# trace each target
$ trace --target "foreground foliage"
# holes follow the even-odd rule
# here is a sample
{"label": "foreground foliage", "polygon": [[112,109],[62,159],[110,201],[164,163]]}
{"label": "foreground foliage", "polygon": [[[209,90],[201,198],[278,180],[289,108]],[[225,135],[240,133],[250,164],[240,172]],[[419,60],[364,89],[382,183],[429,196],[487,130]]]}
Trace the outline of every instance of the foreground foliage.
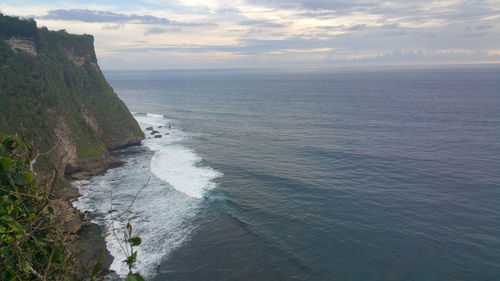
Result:
{"label": "foreground foliage", "polygon": [[[49,204],[51,194],[57,174],[55,168],[52,181],[48,185],[40,186],[35,181],[35,174],[31,169],[31,159],[36,158],[32,153],[31,147],[15,136],[0,136],[0,280],[78,280],[77,276],[82,274],[75,271],[74,260],[74,252],[69,251],[65,243],[66,238],[51,222],[50,216],[53,211]],[[125,238],[122,242],[127,256],[125,262],[129,268],[129,273],[125,280],[130,281],[140,281],[144,280],[139,274],[131,272],[133,265],[136,261],[137,253],[133,248],[141,244],[140,237],[132,234],[132,227],[129,222],[126,227]],[[99,260],[86,280],[94,280],[101,270],[104,264]]]}
{"label": "foreground foliage", "polygon": [[64,237],[54,226],[50,220],[50,215],[53,211],[49,204],[50,189],[54,186],[50,184],[42,187],[36,183],[34,171],[30,170],[31,149],[17,137],[8,137],[0,136],[0,275],[0,280],[68,280],[73,276],[72,265],[72,255],[66,249],[64,242]]}

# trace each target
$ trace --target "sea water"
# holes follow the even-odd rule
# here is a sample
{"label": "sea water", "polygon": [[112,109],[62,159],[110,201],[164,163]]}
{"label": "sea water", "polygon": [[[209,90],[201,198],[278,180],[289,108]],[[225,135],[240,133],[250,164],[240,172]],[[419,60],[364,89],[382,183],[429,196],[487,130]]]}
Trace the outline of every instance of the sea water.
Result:
{"label": "sea water", "polygon": [[[128,221],[144,241],[138,249],[136,269],[150,280],[497,280],[500,273],[500,68],[474,69],[457,69],[339,72],[290,72],[205,70],[137,71],[109,71],[104,74],[117,94],[127,105],[147,135],[142,145],[121,150],[115,155],[126,163],[102,175],[77,183],[82,196],[75,204],[105,229],[115,229],[115,234],[107,235],[108,248],[115,259],[111,268],[123,276],[129,271],[123,262],[125,256],[120,242],[124,226]],[[163,137],[155,138],[147,128],[151,126]]]}

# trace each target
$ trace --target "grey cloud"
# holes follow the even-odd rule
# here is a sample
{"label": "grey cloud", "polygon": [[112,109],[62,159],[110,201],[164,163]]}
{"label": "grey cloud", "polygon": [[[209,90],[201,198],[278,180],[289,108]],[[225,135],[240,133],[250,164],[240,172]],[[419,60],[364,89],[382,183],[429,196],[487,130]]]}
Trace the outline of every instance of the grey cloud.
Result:
{"label": "grey cloud", "polygon": [[396,23],[392,23],[394,24],[386,24],[382,26],[381,27],[381,28],[388,29],[392,29],[400,27],[400,25]]}
{"label": "grey cloud", "polygon": [[338,26],[334,26],[328,25],[330,26],[316,26],[315,28],[321,29],[324,30],[334,30],[338,28],[338,27],[342,27],[343,25]]}
{"label": "grey cloud", "polygon": [[157,27],[156,27],[148,29],[144,34],[146,35],[157,34],[159,34],[166,33],[167,31],[166,29]]}
{"label": "grey cloud", "polygon": [[[271,56],[272,51],[280,51],[285,49],[306,50],[321,48],[331,48],[325,53],[329,58],[324,59],[323,63],[334,62],[372,62],[376,63],[387,62],[414,62],[419,61],[426,62],[451,61],[465,61],[498,59],[500,56],[490,57],[483,51],[477,50],[472,52],[440,51],[439,50],[455,49],[455,45],[450,43],[449,37],[444,36],[432,39],[427,42],[422,42],[422,38],[426,33],[422,33],[419,38],[411,34],[402,34],[398,36],[390,36],[382,37],[379,33],[389,31],[380,31],[373,34],[368,33],[359,35],[353,34],[347,34],[336,36],[324,37],[328,39],[320,39],[314,38],[310,39],[292,38],[277,40],[241,39],[237,46],[215,45],[164,45],[159,47],[145,48],[125,48],[116,51],[121,52],[140,52],[157,51],[169,53],[180,52],[190,53],[227,52],[235,54],[253,56]],[[365,52],[382,54],[380,56],[362,57]],[[361,54],[360,58],[341,58],[347,54],[352,55]],[[275,56],[295,56],[287,52]],[[474,49],[473,43],[469,46],[462,46],[466,49]],[[429,46],[428,42],[433,42],[434,46]],[[472,41],[464,39],[464,42]]]}
{"label": "grey cloud", "polygon": [[[324,61],[327,62],[412,62],[421,61],[434,62],[452,60],[458,61],[500,59],[500,55],[489,56],[485,51],[474,51],[470,53],[432,51],[420,49],[415,50],[401,49],[395,49],[372,57],[348,58],[331,58]],[[182,46],[174,45],[167,45],[163,47],[147,48],[126,48],[118,50],[120,52],[135,52],[139,53],[151,51],[176,52],[194,52],[198,53],[214,51],[220,51],[248,55],[258,55],[262,54],[255,49],[249,50],[259,45],[261,51],[269,51],[271,45],[275,45],[276,40],[250,40],[247,46],[219,46],[197,45]],[[289,39],[277,44],[283,49],[307,49],[311,48],[308,43],[293,39]],[[342,50],[336,51],[335,50],[327,52],[332,55],[341,55],[346,53]]]}
{"label": "grey cloud", "polygon": [[149,15],[126,14],[103,11],[83,9],[71,9],[67,10],[61,9],[56,10],[50,10],[45,16],[39,17],[43,19],[75,21],[79,21],[91,23],[121,23],[119,24],[128,23],[147,24],[170,25],[191,26],[214,25],[213,23],[184,23],[170,20],[166,18],[157,17]]}
{"label": "grey cloud", "polygon": [[476,51],[469,53],[464,54],[464,53],[453,52],[445,53],[433,51],[428,51],[418,50],[414,51],[404,50],[395,50],[375,57],[358,59],[358,61],[363,62],[417,62],[415,61],[431,62],[435,63],[441,61],[469,61],[484,60],[499,59],[500,56],[488,56],[487,52],[480,51]]}
{"label": "grey cloud", "polygon": [[338,0],[334,1],[328,0],[297,0],[293,1],[287,0],[275,0],[271,1],[267,0],[248,0],[247,2],[260,5],[276,7],[288,9],[302,9],[314,11],[320,11],[325,10],[336,11],[357,10],[378,5],[374,1]]}
{"label": "grey cloud", "polygon": [[471,31],[473,30],[478,31],[482,31],[486,30],[491,29],[495,26],[491,24],[481,24],[479,25],[469,25],[464,28],[465,31]]}
{"label": "grey cloud", "polygon": [[346,29],[346,30],[351,31],[355,31],[365,29],[367,26],[364,24],[359,24],[357,25],[351,26]]}
{"label": "grey cloud", "polygon": [[144,16],[133,14],[129,15],[105,11],[101,11],[84,9],[71,9],[69,10],[60,9],[56,10],[50,10],[46,15],[42,17],[43,19],[66,20],[87,22],[91,23],[104,22],[123,23],[128,22],[135,22],[143,24],[171,24],[171,21],[165,18],[160,18],[148,15]]}
{"label": "grey cloud", "polygon": [[150,35],[161,34],[169,32],[178,32],[183,31],[179,28],[171,28],[167,29],[158,27],[154,27],[147,30],[144,34],[145,35]]}
{"label": "grey cloud", "polygon": [[235,46],[217,45],[164,45],[163,47],[141,48],[123,48],[118,51],[125,52],[135,52],[152,51],[189,52],[198,52],[196,53],[205,52],[216,51],[236,53],[249,55],[253,55],[281,49],[301,49],[318,48],[319,40],[307,40],[295,38],[290,39],[278,40],[256,40],[258,39],[241,40],[239,45]]}
{"label": "grey cloud", "polygon": [[124,26],[124,25],[120,23],[121,24],[118,24],[106,25],[101,28],[104,30],[118,30]]}
{"label": "grey cloud", "polygon": [[437,18],[453,22],[476,21],[482,17],[493,15],[499,15],[500,11],[498,4],[493,1],[481,0],[462,0],[437,8],[429,9],[429,6],[437,2],[433,0],[409,1],[401,0],[337,0],[335,1],[329,0],[247,0],[248,3],[261,5],[274,8],[297,10],[299,16],[317,18],[333,18],[337,16],[347,15],[356,12],[362,12],[379,15],[386,19],[403,18],[416,22],[424,22],[432,19]]}
{"label": "grey cloud", "polygon": [[222,8],[224,9],[219,9],[215,11],[215,13],[220,14],[239,14],[240,12],[241,11],[235,8]]}
{"label": "grey cloud", "polygon": [[266,20],[248,20],[240,22],[239,23],[240,25],[251,26],[265,27],[272,28],[279,28],[286,27],[285,25],[273,22],[274,21]]}
{"label": "grey cloud", "polygon": [[[370,26],[365,24],[361,24],[349,26],[343,25],[316,26],[315,28],[318,29],[325,31],[363,31],[368,30],[366,31],[387,30],[393,30],[399,28],[399,24],[388,24],[380,26]],[[315,34],[318,36],[321,34]]]}

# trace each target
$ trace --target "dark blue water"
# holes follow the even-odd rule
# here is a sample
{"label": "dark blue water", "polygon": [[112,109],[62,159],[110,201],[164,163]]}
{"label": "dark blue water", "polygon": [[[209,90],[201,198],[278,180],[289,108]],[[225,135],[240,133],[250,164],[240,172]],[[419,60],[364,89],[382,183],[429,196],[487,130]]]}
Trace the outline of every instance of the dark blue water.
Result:
{"label": "dark blue water", "polygon": [[[161,273],[156,280],[500,280],[500,69],[470,69],[466,70],[448,70],[341,73],[276,73],[233,71],[165,71],[105,72],[107,79],[131,111],[165,114],[173,126],[191,134],[183,143],[203,159],[197,164],[220,172],[222,176],[214,180],[217,186],[206,192],[196,212],[188,221],[193,230],[186,234],[186,239],[161,259]],[[158,248],[171,248],[168,240],[157,241]],[[161,192],[155,196],[173,196]]]}

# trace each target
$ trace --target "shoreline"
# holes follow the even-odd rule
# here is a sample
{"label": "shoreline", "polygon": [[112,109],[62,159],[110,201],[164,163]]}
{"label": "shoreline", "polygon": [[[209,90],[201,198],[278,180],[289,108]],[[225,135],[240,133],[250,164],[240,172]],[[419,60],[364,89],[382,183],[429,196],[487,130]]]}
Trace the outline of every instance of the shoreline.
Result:
{"label": "shoreline", "polygon": [[110,269],[110,267],[115,258],[108,249],[105,237],[106,234],[103,228],[97,223],[92,221],[88,215],[86,210],[81,210],[72,204],[82,196],[79,189],[74,183],[75,181],[88,179],[105,174],[108,170],[122,166],[125,162],[120,160],[115,157],[119,150],[142,145],[140,141],[108,149],[109,157],[112,161],[103,162],[107,164],[98,168],[87,171],[82,171],[77,173],[64,175],[65,180],[68,182],[68,186],[66,186],[61,189],[57,190],[54,202],[62,209],[67,208],[59,214],[59,220],[54,223],[61,225],[64,230],[71,233],[72,239],[68,243],[71,250],[77,249],[78,253],[75,257],[78,271],[89,273],[100,258],[105,260],[101,271],[98,276],[114,280],[119,279],[118,273]]}

